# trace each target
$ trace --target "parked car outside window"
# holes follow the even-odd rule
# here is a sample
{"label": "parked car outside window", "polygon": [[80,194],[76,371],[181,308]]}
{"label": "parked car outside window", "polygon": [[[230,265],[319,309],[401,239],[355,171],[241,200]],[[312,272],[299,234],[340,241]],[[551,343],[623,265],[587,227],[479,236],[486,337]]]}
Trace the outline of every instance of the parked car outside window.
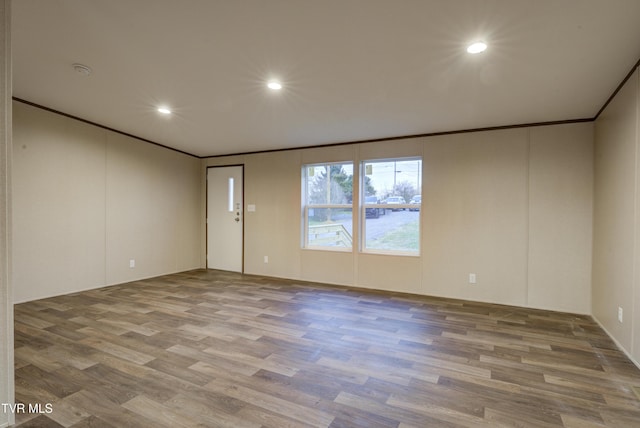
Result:
{"label": "parked car outside window", "polygon": [[418,211],[420,210],[421,200],[421,195],[414,195],[409,203],[413,205],[418,205],[414,208],[415,207],[410,208],[410,211]]}
{"label": "parked car outside window", "polygon": [[[379,216],[385,214],[385,208],[379,208],[369,207],[365,209],[366,218],[379,218]],[[380,202],[376,195],[371,196],[365,196],[365,204],[379,204]]]}
{"label": "parked car outside window", "polygon": [[[406,204],[406,202],[403,197],[399,196],[389,196],[386,200],[386,204],[392,205],[405,204]],[[395,211],[404,210],[404,208],[391,208],[392,211]]]}

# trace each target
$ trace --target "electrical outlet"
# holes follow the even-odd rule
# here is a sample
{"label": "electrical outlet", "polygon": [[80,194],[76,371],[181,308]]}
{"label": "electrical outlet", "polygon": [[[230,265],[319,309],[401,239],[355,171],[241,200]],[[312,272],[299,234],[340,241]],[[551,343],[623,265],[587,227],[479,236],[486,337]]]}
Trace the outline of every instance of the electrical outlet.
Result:
{"label": "electrical outlet", "polygon": [[618,320],[621,324],[623,321],[623,311],[622,307],[618,307]]}
{"label": "electrical outlet", "polygon": [[269,263],[269,259],[268,256],[265,255],[264,258],[264,262],[265,264]]}
{"label": "electrical outlet", "polygon": [[469,283],[472,284],[476,284],[476,274],[474,273],[470,273],[469,276]]}
{"label": "electrical outlet", "polygon": [[131,268],[135,268],[135,259],[130,259],[129,262],[129,267]]}

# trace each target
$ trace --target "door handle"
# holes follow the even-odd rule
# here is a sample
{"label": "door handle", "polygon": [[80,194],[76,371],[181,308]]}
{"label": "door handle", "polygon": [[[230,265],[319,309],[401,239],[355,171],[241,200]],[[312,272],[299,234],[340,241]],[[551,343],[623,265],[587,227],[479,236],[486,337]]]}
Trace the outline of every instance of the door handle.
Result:
{"label": "door handle", "polygon": [[236,217],[234,220],[237,222],[239,222],[240,221],[239,217]]}

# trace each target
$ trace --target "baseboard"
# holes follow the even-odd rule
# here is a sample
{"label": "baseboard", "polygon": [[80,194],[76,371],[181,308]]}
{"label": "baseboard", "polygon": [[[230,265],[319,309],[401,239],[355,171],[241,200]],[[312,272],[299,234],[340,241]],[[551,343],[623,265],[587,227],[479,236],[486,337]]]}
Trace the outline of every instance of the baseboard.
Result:
{"label": "baseboard", "polygon": [[[69,290],[48,294],[44,294],[37,297],[33,297],[25,299],[14,300],[12,304],[16,305],[33,301],[57,297],[65,295],[85,292],[102,288],[134,282],[169,275],[200,269],[198,266],[193,268],[189,268],[176,271],[171,271],[164,273],[160,273],[147,276],[135,277],[117,282],[101,284],[102,285],[93,285],[85,288],[85,287],[79,289]],[[1,424],[0,428],[3,428]]]}
{"label": "baseboard", "polygon": [[640,362],[636,361],[628,350],[611,334],[597,318],[593,315],[592,316],[592,317],[596,322],[612,340],[616,345],[629,359],[639,370],[640,368]]}

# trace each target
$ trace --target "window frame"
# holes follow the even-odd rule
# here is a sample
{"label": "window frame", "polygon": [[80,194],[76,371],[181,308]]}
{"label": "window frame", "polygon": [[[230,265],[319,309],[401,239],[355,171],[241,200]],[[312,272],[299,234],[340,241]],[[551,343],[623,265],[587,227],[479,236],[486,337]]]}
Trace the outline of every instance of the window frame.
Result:
{"label": "window frame", "polygon": [[[422,220],[423,204],[422,197],[418,209],[418,247],[417,251],[403,250],[377,249],[367,248],[367,223],[366,210],[373,208],[377,209],[382,208],[388,211],[392,211],[388,204],[384,203],[371,204],[366,202],[366,164],[413,161],[420,161],[418,170],[420,187],[416,191],[422,196],[422,190],[423,186],[422,179],[422,164],[423,160],[422,156],[410,156],[412,157],[377,158],[360,160],[359,165],[359,187],[358,191],[360,203],[358,213],[359,225],[359,252],[363,254],[369,254],[388,255],[408,257],[420,257],[422,250]],[[402,204],[393,204],[394,209],[412,210],[416,208],[416,204],[406,203]],[[385,215],[389,214],[386,211]]]}
{"label": "window frame", "polygon": [[[352,189],[351,202],[346,204],[326,203],[319,204],[309,202],[309,169],[312,167],[325,167],[329,172],[331,165],[349,165],[352,170],[351,179],[354,187],[356,185],[355,180],[355,162],[351,160],[347,161],[342,161],[322,162],[306,164],[302,164],[302,250],[313,250],[343,252],[353,252],[354,248],[353,235],[354,225],[358,225],[354,216],[354,203],[353,186]],[[314,245],[309,243],[309,209],[342,209],[349,210],[351,214],[351,219],[352,231],[350,235],[350,246],[342,246]],[[330,172],[328,174],[330,184],[331,180]]]}

